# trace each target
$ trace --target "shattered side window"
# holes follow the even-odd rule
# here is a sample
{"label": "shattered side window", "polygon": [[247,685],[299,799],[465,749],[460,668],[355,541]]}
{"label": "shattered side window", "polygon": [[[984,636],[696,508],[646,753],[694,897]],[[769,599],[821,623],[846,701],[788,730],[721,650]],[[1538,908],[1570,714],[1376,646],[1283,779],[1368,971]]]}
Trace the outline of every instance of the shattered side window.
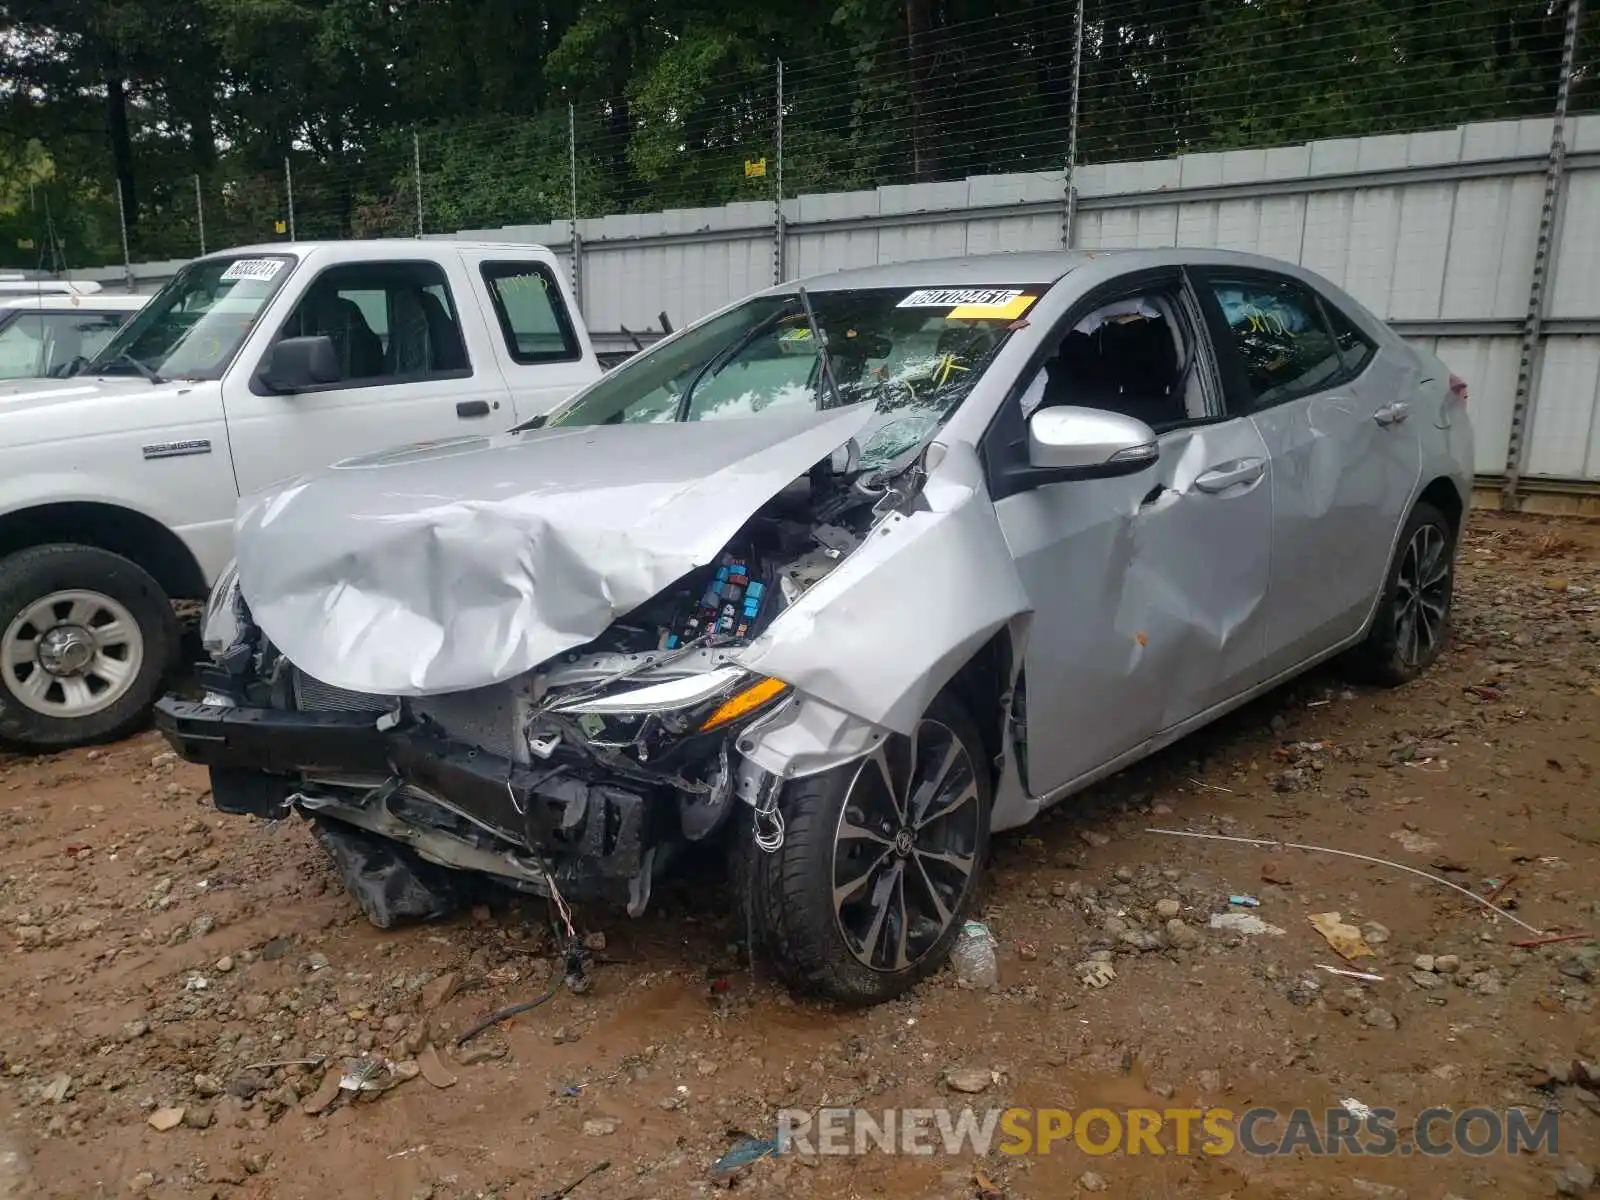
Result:
{"label": "shattered side window", "polygon": [[1376,354],[1377,347],[1366,334],[1359,330],[1343,311],[1324,299],[1323,308],[1347,371],[1353,376],[1360,373]]}
{"label": "shattered side window", "polygon": [[1335,385],[1345,372],[1339,349],[1324,322],[1315,295],[1305,286],[1287,279],[1237,281],[1213,277],[1209,282],[1229,329],[1234,347],[1242,364],[1253,408],[1262,408]]}

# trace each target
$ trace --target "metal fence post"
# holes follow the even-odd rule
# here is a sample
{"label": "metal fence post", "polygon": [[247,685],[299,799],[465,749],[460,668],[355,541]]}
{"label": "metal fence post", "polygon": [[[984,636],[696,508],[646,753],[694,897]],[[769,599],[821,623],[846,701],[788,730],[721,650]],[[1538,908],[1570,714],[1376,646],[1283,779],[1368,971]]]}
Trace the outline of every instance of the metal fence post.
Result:
{"label": "metal fence post", "polygon": [[206,253],[206,237],[202,187],[200,175],[197,171],[194,176],[194,188],[196,204],[199,249],[202,256]]}
{"label": "metal fence post", "polygon": [[1084,1],[1077,0],[1073,68],[1072,74],[1067,157],[1064,172],[1064,199],[1062,243],[1064,249],[1073,249],[1075,245],[1075,227],[1078,197],[1074,178],[1078,152],[1078,129],[1080,108],[1082,52],[1084,36]]}
{"label": "metal fence post", "polygon": [[116,181],[116,192],[118,208],[120,234],[124,263],[124,279],[126,290],[130,293],[136,291],[134,277],[132,272],[123,184],[120,175]]}
{"label": "metal fence post", "polygon": [[416,235],[419,240],[424,236],[424,221],[423,188],[420,148],[420,138],[418,132],[413,130],[413,158],[416,218]]}
{"label": "metal fence post", "polygon": [[575,121],[575,106],[569,102],[570,235],[570,273],[575,302],[580,316],[584,316],[582,284],[582,246],[578,226],[579,213],[578,206],[578,184]]}
{"label": "metal fence post", "polygon": [[786,230],[783,210],[784,124],[784,65],[780,58],[776,66],[775,172],[774,199],[774,243],[773,248],[774,284],[782,284],[786,275]]}
{"label": "metal fence post", "polygon": [[296,241],[296,234],[293,181],[290,157],[285,155],[284,164],[287,204],[288,237],[291,242]]}
{"label": "metal fence post", "polygon": [[1521,476],[1527,452],[1527,440],[1536,394],[1535,384],[1543,356],[1542,331],[1548,281],[1563,187],[1566,153],[1564,127],[1568,111],[1580,20],[1581,0],[1568,0],[1550,147],[1546,166],[1544,191],[1525,319],[1523,324],[1517,383],[1512,408],[1501,496],[1501,509],[1515,510],[1520,506],[1519,492]]}

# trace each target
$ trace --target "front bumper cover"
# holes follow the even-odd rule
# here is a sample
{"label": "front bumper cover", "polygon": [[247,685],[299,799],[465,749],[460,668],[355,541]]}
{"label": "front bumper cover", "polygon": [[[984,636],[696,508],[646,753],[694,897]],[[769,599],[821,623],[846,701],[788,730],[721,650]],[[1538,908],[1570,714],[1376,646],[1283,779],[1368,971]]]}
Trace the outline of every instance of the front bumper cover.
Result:
{"label": "front bumper cover", "polygon": [[651,796],[613,783],[582,778],[567,765],[528,766],[452,738],[427,723],[403,723],[389,730],[380,730],[371,714],[292,711],[195,703],[168,695],[155,704],[155,724],[182,759],[211,768],[214,804],[221,811],[278,820],[292,811],[291,797],[305,789],[304,776],[329,775],[378,776],[444,800],[513,846],[525,846],[569,868],[581,862],[583,875],[621,881],[635,876],[643,864]]}

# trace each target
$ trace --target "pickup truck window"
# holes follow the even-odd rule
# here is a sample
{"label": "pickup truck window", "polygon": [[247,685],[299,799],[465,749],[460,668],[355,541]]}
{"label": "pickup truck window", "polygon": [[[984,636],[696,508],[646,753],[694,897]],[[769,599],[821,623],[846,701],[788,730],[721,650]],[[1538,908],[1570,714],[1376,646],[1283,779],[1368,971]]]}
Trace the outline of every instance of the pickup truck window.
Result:
{"label": "pickup truck window", "polygon": [[123,323],[123,315],[118,313],[74,312],[16,312],[7,323],[5,311],[0,310],[0,379],[66,376],[72,368],[99,351]]}
{"label": "pickup truck window", "polygon": [[520,365],[579,360],[581,351],[557,284],[546,265],[535,263],[488,262],[481,269],[510,357]]}
{"label": "pickup truck window", "polygon": [[142,375],[155,378],[220,379],[260,313],[293,269],[294,259],[286,254],[261,256],[201,259],[184,267],[79,373],[89,375]]}
{"label": "pickup truck window", "polygon": [[470,367],[452,296],[441,267],[426,261],[350,263],[329,268],[316,278],[285,323],[279,337],[326,336],[332,340],[343,377],[337,387],[470,376]]}

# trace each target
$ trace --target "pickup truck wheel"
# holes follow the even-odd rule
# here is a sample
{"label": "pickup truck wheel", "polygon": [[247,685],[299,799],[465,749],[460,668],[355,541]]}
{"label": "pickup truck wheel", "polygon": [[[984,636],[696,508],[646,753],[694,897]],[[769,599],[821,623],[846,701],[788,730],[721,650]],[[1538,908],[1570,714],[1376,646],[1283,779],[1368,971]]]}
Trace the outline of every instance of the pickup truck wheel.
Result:
{"label": "pickup truck wheel", "polygon": [[943,695],[923,714],[912,737],[894,736],[867,759],[788,785],[780,803],[786,825],[782,846],[770,855],[753,846],[746,829],[737,849],[756,943],[789,987],[850,1004],[877,1004],[900,994],[943,964],[973,903],[988,847],[991,785],[981,738],[962,708]]}
{"label": "pickup truck wheel", "polygon": [[23,550],[0,561],[0,740],[34,750],[56,750],[122,737],[142,723],[173,658],[179,635],[170,602],[154,579],[134,562],[98,548],[70,545],[50,545]]}

